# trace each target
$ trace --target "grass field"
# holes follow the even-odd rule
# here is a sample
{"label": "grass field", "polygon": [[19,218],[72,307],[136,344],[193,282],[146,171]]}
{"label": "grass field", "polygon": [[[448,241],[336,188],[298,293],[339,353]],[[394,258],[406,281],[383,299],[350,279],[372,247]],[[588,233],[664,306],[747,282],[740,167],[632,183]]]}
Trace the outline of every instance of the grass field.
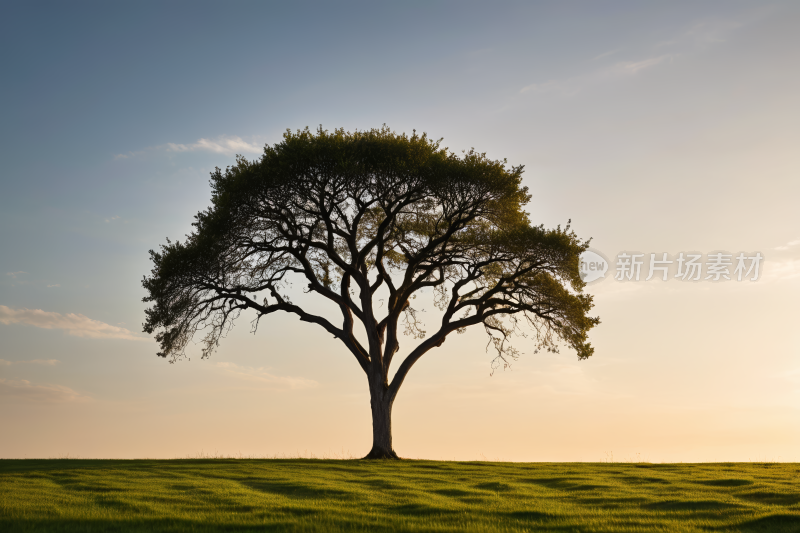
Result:
{"label": "grass field", "polygon": [[0,531],[25,531],[443,531],[733,531],[800,532],[800,464],[761,463],[689,464],[605,463],[506,463],[403,461],[254,460],[216,459],[212,460],[0,460]]}

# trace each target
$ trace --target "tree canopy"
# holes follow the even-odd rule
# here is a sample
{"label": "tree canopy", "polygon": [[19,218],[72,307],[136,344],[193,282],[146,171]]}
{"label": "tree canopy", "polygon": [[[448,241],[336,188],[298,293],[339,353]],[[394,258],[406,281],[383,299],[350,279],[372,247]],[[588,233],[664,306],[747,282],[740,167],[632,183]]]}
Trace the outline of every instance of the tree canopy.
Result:
{"label": "tree canopy", "polygon": [[[580,359],[593,355],[586,333],[600,321],[589,315],[593,303],[579,275],[579,254],[589,246],[567,227],[551,229],[533,225],[523,208],[531,196],[522,183],[523,166],[510,167],[473,150],[456,155],[424,135],[399,135],[385,127],[366,131],[287,131],[280,143],[265,147],[263,157],[251,162],[238,155],[234,166],[211,173],[212,205],[197,215],[192,233],[183,241],[169,242],[151,254],[154,269],[143,281],[149,303],[144,330],[157,335],[162,357],[179,358],[190,340],[201,334],[204,358],[209,355],[242,311],[251,310],[255,322],[279,311],[324,328],[345,345],[368,377],[373,417],[373,448],[368,457],[397,457],[391,445],[391,408],[398,391],[415,362],[434,347],[441,346],[449,334],[482,324],[495,351],[495,364],[506,364],[519,353],[511,341],[515,335],[531,338],[536,349],[557,350],[560,341],[576,351]],[[301,279],[307,291],[334,304],[341,311],[338,320],[292,302],[288,282]],[[443,317],[430,336],[424,331],[412,301],[416,293],[430,288]],[[389,369],[400,348],[400,333],[419,339],[403,357],[391,380]],[[386,305],[376,306],[378,296],[386,300]]]}

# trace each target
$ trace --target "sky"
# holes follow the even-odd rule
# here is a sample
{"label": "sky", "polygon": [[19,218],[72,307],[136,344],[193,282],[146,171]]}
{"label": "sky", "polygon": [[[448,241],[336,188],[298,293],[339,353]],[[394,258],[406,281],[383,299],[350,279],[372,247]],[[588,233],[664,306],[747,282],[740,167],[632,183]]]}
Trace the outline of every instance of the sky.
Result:
{"label": "sky", "polygon": [[[645,2],[169,2],[6,2],[0,5],[0,160],[0,457],[175,458],[214,455],[249,457],[360,457],[371,448],[369,396],[363,373],[344,347],[313,326],[283,316],[262,322],[254,335],[245,315],[209,360],[189,349],[190,358],[172,365],[157,356],[157,343],[143,332],[142,278],[150,272],[149,250],[189,233],[194,214],[209,206],[209,172],[232,164],[237,153],[254,160],[288,128],[367,129],[386,125],[399,133],[424,132],[457,153],[470,148],[524,167],[531,221],[551,227],[567,223],[610,263],[606,276],[587,286],[602,323],[589,334],[596,353],[583,362],[571,350],[538,354],[522,342],[519,361],[493,374],[481,331],[455,336],[416,363],[393,405],[394,449],[405,458],[523,461],[800,461],[800,355],[797,302],[800,295],[800,31],[800,3],[767,1]],[[732,254],[731,280],[690,282],[675,277],[679,254]],[[641,280],[616,280],[620,253],[644,254]],[[761,256],[758,279],[733,275],[739,253]],[[650,253],[673,261],[667,280],[647,278]]]}

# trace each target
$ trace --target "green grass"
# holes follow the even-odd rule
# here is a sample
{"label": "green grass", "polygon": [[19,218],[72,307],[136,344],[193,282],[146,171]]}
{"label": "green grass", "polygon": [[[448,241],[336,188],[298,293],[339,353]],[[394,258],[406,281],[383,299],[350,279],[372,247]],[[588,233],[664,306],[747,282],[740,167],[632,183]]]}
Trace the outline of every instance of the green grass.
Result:
{"label": "green grass", "polygon": [[733,531],[800,532],[800,464],[762,463],[697,464],[559,463],[504,463],[405,461],[252,460],[216,459],[208,460],[0,460],[0,531],[389,531]]}

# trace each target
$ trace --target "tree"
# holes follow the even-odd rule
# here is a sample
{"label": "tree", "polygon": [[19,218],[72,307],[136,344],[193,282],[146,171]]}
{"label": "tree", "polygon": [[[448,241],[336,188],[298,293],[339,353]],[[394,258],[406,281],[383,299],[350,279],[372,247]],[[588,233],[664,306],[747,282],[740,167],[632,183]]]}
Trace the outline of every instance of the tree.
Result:
{"label": "tree", "polygon": [[[254,312],[254,330],[261,318],[281,311],[323,328],[346,346],[367,377],[371,401],[374,445],[366,458],[398,458],[392,446],[391,413],[396,395],[413,365],[426,353],[444,343],[449,334],[482,324],[496,353],[491,366],[506,365],[520,354],[509,342],[514,335],[533,337],[536,349],[558,350],[559,340],[575,350],[581,360],[593,354],[586,333],[600,321],[587,315],[593,304],[579,276],[579,254],[589,246],[568,229],[533,226],[522,207],[531,199],[527,188],[521,185],[522,166],[506,168],[506,161],[494,161],[472,150],[458,157],[424,135],[398,135],[386,128],[362,132],[286,131],[280,144],[266,147],[260,160],[249,161],[237,155],[236,165],[211,173],[212,206],[197,214],[193,230],[184,242],[170,242],[151,252],[153,270],[142,282],[152,305],[146,312],[145,333],[157,332],[162,357],[181,358],[188,341],[203,330],[203,356],[207,358],[243,310]],[[442,317],[437,330],[427,337],[411,302],[418,292],[431,288]],[[287,288],[289,280],[300,278],[306,291],[333,304],[339,319],[328,319],[323,312],[293,304]],[[400,348],[399,328],[419,342],[405,356],[390,381],[390,367]]]}

